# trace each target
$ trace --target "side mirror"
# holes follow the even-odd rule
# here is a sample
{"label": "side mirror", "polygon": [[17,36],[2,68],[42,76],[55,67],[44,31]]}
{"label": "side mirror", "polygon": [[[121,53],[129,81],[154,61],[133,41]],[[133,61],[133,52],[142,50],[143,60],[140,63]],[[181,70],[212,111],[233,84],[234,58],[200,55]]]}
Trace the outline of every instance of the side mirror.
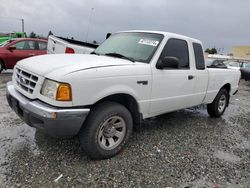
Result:
{"label": "side mirror", "polygon": [[9,46],[8,49],[10,51],[16,50],[16,47],[14,46]]}
{"label": "side mirror", "polygon": [[106,35],[106,39],[108,39],[112,34],[111,33],[107,33]]}
{"label": "side mirror", "polygon": [[172,68],[178,68],[179,66],[180,61],[179,60],[178,58],[170,56],[165,56],[162,60],[157,62],[156,67],[157,69]]}

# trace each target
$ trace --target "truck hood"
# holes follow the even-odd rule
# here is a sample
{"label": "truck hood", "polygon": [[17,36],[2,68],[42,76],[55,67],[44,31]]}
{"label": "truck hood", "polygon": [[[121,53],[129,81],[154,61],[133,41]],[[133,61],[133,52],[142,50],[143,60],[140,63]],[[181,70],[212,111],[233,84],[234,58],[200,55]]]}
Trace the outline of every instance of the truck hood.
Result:
{"label": "truck hood", "polygon": [[51,55],[45,55],[37,56],[29,58],[22,60],[17,63],[17,66],[34,73],[38,75],[45,76],[50,73],[52,73],[56,71],[62,75],[66,75],[71,73],[74,72],[86,69],[97,68],[99,67],[116,66],[130,65],[134,64],[134,63],[124,59],[116,58],[105,56],[101,56],[85,54],[53,54]]}

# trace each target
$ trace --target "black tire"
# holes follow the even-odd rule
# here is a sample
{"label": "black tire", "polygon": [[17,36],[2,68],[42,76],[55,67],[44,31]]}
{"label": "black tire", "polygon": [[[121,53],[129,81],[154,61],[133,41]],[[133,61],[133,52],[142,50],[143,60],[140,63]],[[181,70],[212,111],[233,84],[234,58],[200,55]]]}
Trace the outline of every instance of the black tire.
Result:
{"label": "black tire", "polygon": [[[116,155],[123,149],[129,138],[132,132],[133,128],[133,122],[131,114],[128,109],[121,105],[117,103],[113,102],[105,102],[97,105],[91,110],[80,132],[79,136],[81,145],[85,151],[88,156],[92,159],[98,160],[110,158]],[[118,136],[115,135],[118,134]]]}
{"label": "black tire", "polygon": [[4,69],[4,64],[0,59],[0,74]]}
{"label": "black tire", "polygon": [[227,106],[228,106],[229,100],[229,96],[228,91],[224,88],[222,88],[218,93],[213,102],[212,103],[207,105],[207,110],[208,114],[212,117],[220,117],[224,113]]}

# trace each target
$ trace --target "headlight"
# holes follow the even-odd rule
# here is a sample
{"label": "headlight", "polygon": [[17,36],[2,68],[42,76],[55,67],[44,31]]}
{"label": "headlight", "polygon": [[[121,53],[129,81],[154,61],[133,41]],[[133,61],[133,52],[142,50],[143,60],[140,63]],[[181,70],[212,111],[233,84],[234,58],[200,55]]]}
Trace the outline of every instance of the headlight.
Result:
{"label": "headlight", "polygon": [[47,79],[46,79],[43,84],[41,91],[41,94],[49,98],[59,101],[72,101],[72,97],[71,88],[70,84],[65,83],[61,83]]}

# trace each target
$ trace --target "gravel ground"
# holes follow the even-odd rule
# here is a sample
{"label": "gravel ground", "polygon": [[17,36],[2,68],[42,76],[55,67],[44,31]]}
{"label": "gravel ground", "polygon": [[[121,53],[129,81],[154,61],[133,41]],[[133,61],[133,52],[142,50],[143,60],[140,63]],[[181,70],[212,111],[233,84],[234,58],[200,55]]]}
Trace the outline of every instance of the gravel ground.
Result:
{"label": "gravel ground", "polygon": [[99,161],[91,161],[81,149],[77,138],[63,140],[51,138],[24,124],[8,106],[5,97],[5,86],[7,81],[11,79],[11,72],[6,72],[0,75],[0,187],[105,187],[191,187],[250,187],[250,82],[242,81],[237,95],[231,98],[230,106],[226,111],[222,118],[214,119],[208,116],[204,107],[183,110],[161,116],[144,121],[140,132],[134,133],[127,146],[122,153],[112,159]]}

